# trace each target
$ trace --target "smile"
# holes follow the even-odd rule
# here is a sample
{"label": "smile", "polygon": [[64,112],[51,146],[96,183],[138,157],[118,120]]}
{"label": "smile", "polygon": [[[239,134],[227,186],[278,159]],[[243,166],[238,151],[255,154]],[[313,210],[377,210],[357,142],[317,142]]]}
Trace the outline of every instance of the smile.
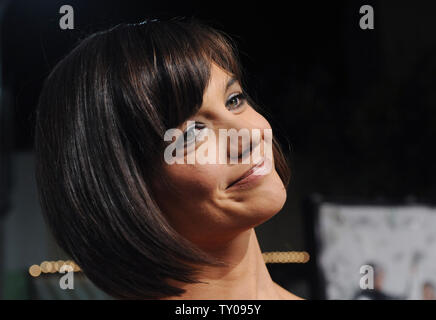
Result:
{"label": "smile", "polygon": [[255,165],[246,172],[236,180],[229,185],[226,189],[246,186],[258,181],[266,175],[271,171],[271,162],[264,158],[259,163]]}

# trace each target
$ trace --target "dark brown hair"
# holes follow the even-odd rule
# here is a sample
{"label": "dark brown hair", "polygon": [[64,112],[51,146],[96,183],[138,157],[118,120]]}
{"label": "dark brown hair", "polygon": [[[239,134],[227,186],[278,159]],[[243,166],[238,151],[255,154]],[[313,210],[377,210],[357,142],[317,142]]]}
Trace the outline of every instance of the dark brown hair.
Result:
{"label": "dark brown hair", "polygon": [[[152,20],[137,24],[121,24],[109,30],[93,34],[85,39],[63,59],[58,63],[46,80],[40,98],[36,116],[35,146],[37,166],[36,174],[40,199],[45,217],[58,243],[78,264],[90,280],[107,293],[117,298],[138,299],[162,298],[182,294],[184,290],[168,284],[167,279],[190,283],[195,282],[196,269],[192,265],[223,265],[177,233],[166,220],[155,201],[150,187],[152,179],[158,174],[163,151],[163,136],[167,129],[176,127],[199,109],[210,75],[210,63],[214,62],[230,72],[242,83],[242,73],[234,45],[228,36],[194,20],[172,19],[167,21]],[[288,168],[279,148],[275,143],[276,168],[286,185],[289,177]]]}

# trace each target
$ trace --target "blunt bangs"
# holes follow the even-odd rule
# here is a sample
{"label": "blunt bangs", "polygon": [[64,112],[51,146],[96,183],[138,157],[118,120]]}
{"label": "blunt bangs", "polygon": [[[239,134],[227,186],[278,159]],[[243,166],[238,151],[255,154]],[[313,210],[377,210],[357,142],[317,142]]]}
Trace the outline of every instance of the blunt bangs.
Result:
{"label": "blunt bangs", "polygon": [[180,295],[185,290],[169,284],[171,280],[189,283],[199,282],[196,278],[199,266],[224,266],[223,262],[212,257],[184,238],[172,228],[155,202],[151,188],[151,180],[160,173],[158,164],[162,158],[164,145],[163,136],[167,129],[177,127],[200,108],[203,95],[209,81],[212,61],[242,81],[240,66],[234,45],[226,35],[194,20],[184,21],[175,19],[167,21],[151,21],[135,24],[121,24],[109,30],[92,34],[83,40],[57,64],[45,81],[39,100],[36,115],[35,141],[36,176],[40,202],[46,221],[59,245],[81,268],[87,277],[97,286],[115,298],[126,299],[154,299]]}

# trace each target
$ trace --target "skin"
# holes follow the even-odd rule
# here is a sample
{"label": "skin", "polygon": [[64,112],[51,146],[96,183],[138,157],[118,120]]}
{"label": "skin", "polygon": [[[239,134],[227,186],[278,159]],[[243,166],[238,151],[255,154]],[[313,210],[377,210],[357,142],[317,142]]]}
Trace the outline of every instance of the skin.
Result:
{"label": "skin", "polygon": [[383,291],[383,286],[385,275],[384,276],[384,272],[385,271],[379,270],[376,275],[374,281],[374,288],[379,291]]}
{"label": "skin", "polygon": [[425,284],[423,288],[423,300],[435,300],[436,298],[435,292],[433,287],[431,285]]}
{"label": "skin", "polygon": [[[274,216],[284,205],[286,198],[286,190],[275,168],[255,182],[242,188],[228,186],[253,166],[251,160],[249,164],[198,164],[166,164],[163,170],[163,176],[170,183],[170,187],[162,185],[158,180],[155,184],[158,204],[173,227],[181,234],[202,249],[228,263],[229,267],[208,267],[202,269],[199,278],[208,284],[171,283],[187,290],[181,297],[171,297],[171,299],[300,299],[272,281],[264,262],[254,228]],[[202,123],[218,137],[218,129],[262,129],[271,129],[269,123],[244,100],[228,99],[243,91],[237,81],[226,89],[226,85],[233,76],[216,65],[212,63],[210,80],[203,96],[203,104],[197,113],[189,119]],[[247,149],[240,141],[239,152]],[[201,143],[212,143],[207,138]],[[264,152],[261,142],[261,154]]]}

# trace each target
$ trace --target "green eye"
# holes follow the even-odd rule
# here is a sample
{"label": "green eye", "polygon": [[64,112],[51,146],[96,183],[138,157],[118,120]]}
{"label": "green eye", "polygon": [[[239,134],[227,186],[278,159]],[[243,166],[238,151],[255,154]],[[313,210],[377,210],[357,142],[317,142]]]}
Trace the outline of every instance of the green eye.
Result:
{"label": "green eye", "polygon": [[183,139],[185,147],[188,146],[196,141],[197,138],[200,134],[203,129],[206,128],[205,124],[197,122],[195,122],[195,124],[189,127],[185,132],[183,136]]}
{"label": "green eye", "polygon": [[238,93],[231,96],[230,97],[227,101],[226,104],[227,109],[230,111],[236,110],[240,108],[244,103],[246,101],[246,97],[244,93]]}

